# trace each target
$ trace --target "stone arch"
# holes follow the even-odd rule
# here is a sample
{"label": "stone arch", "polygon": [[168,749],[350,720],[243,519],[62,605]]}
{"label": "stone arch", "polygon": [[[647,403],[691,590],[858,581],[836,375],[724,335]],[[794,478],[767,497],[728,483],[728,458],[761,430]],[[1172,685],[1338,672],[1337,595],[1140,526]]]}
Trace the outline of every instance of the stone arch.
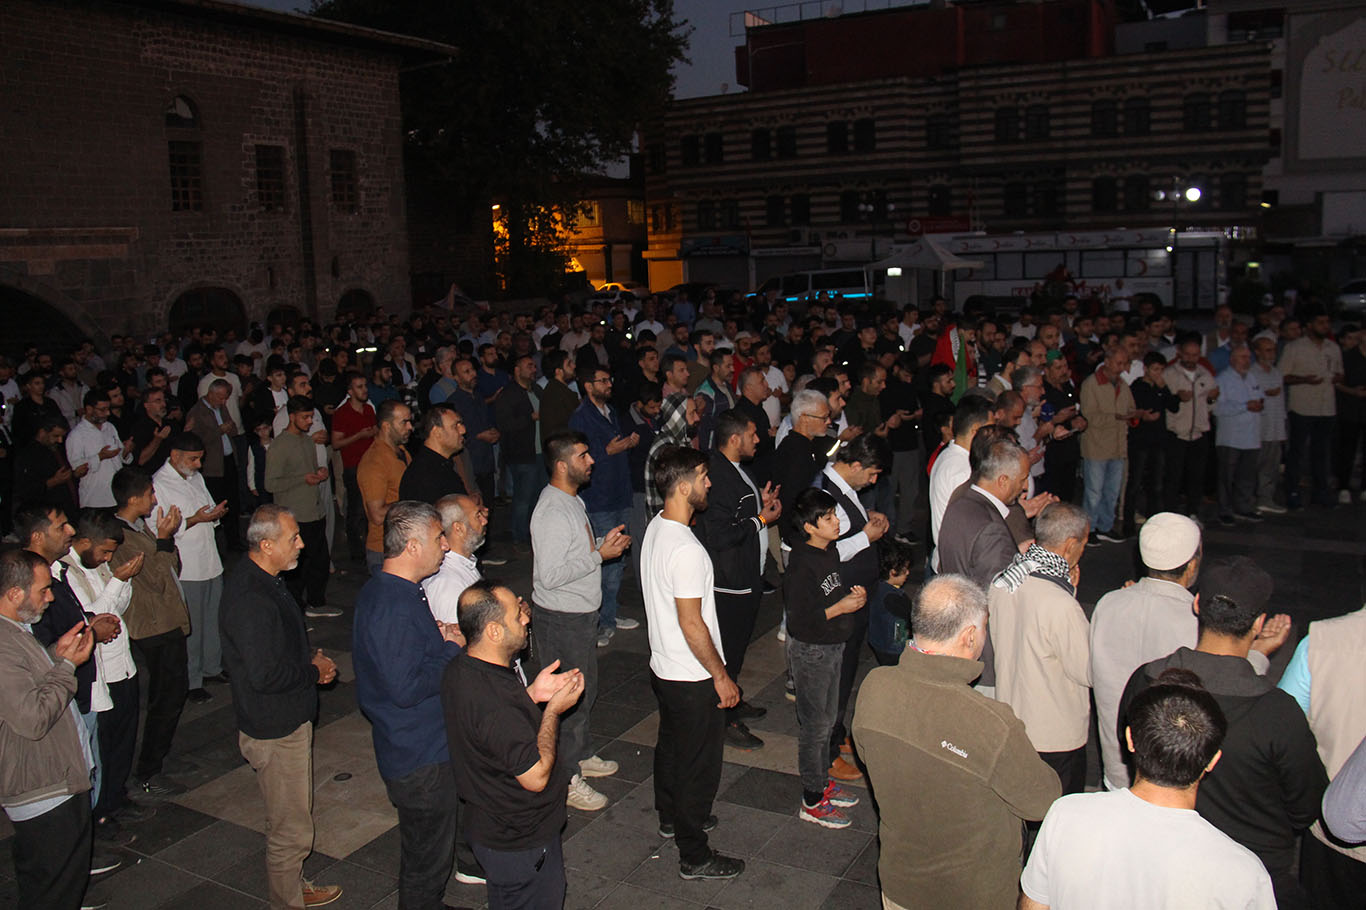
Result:
{"label": "stone arch", "polygon": [[28,343],[36,343],[54,350],[69,347],[83,340],[91,340],[99,350],[108,350],[110,339],[90,315],[88,308],[41,281],[0,265],[0,311],[5,314],[4,347],[17,354]]}
{"label": "stone arch", "polygon": [[291,305],[273,307],[268,314],[264,323],[267,328],[271,325],[278,322],[290,328],[295,328],[304,317],[299,307]]}
{"label": "stone arch", "polygon": [[235,329],[239,337],[244,337],[248,324],[246,308],[241,295],[236,289],[210,282],[201,282],[182,289],[168,300],[163,326],[174,332],[183,332],[193,325],[211,325],[217,329],[220,336],[228,329]]}
{"label": "stone arch", "polygon": [[368,291],[363,288],[352,288],[343,293],[339,299],[335,314],[335,319],[340,319],[348,313],[366,317],[375,311],[377,305],[374,296]]}

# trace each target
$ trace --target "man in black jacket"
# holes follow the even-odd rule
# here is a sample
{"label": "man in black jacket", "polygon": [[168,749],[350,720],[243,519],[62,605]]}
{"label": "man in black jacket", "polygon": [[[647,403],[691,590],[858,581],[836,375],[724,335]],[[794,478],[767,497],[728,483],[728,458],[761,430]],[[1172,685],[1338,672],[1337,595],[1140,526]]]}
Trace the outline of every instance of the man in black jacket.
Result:
{"label": "man in black jacket", "polygon": [[266,806],[267,836],[267,867],[271,907],[320,907],[342,896],[340,886],[316,886],[302,878],[302,865],[313,848],[312,789],[313,724],[318,708],[317,686],[333,682],[337,666],[319,650],[311,652],[302,612],[279,575],[295,567],[303,546],[297,521],[288,509],[269,503],[254,511],[247,532],[249,552],[227,576],[219,619],[225,668],[229,673],[241,753],[255,770]]}
{"label": "man in black jacket", "polygon": [[[755,422],[737,409],[723,411],[715,420],[717,447],[710,455],[708,474],[711,480],[708,508],[699,513],[693,532],[706,549],[714,567],[717,614],[727,672],[738,683],[746,650],[752,636],[763,591],[762,575],[767,551],[767,526],[782,514],[777,490],[767,483],[761,489],[740,462],[753,460],[759,440]],[[748,730],[743,720],[763,717],[765,709],[748,704],[742,697],[738,704],[727,711],[726,743],[744,750],[762,749],[763,741]]]}
{"label": "man in black jacket", "polygon": [[529,353],[516,358],[512,372],[512,380],[504,386],[493,406],[495,424],[500,434],[501,458],[512,479],[511,533],[515,545],[530,547],[530,516],[546,480],[542,459],[538,456],[536,442],[538,407],[531,396],[537,368],[533,357]]}
{"label": "man in black jacket", "polygon": [[1211,562],[1203,567],[1195,606],[1200,632],[1195,650],[1183,647],[1166,657],[1148,663],[1134,671],[1121,698],[1117,722],[1121,732],[1128,723],[1129,705],[1169,667],[1195,672],[1229,721],[1220,763],[1201,781],[1195,807],[1201,816],[1259,857],[1270,875],[1278,906],[1284,910],[1309,910],[1310,899],[1291,871],[1295,862],[1297,835],[1315,821],[1328,779],[1305,715],[1292,696],[1257,674],[1246,658],[1254,641],[1285,635],[1289,627],[1288,616],[1266,617],[1265,608],[1274,587],[1270,576],[1247,556]]}
{"label": "man in black jacket", "polygon": [[799,493],[810,486],[819,475],[827,460],[826,453],[836,442],[825,434],[831,423],[831,409],[828,396],[836,387],[833,379],[818,379],[809,384],[808,388],[794,395],[790,412],[792,428],[775,451],[773,481],[777,490],[782,511],[780,528],[785,542],[790,546],[805,540],[803,530],[792,522],[792,508]]}

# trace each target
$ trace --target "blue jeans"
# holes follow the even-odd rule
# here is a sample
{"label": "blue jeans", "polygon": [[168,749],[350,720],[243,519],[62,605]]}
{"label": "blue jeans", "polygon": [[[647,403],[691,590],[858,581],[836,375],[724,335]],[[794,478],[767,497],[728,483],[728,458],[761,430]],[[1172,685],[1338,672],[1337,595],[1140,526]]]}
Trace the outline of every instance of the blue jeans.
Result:
{"label": "blue jeans", "polygon": [[1083,459],[1084,492],[1083,507],[1090,520],[1093,531],[1100,533],[1109,532],[1114,526],[1117,503],[1124,475],[1125,458],[1110,459]]}
{"label": "blue jeans", "polygon": [[831,644],[818,644],[799,641],[789,635],[786,645],[786,651],[795,686],[797,719],[799,724],[798,761],[803,790],[807,793],[823,792],[828,782],[830,735],[837,719],[841,670],[845,645],[841,643]]}
{"label": "blue jeans", "polygon": [[[625,556],[620,556],[614,559],[602,562],[601,573],[602,602],[600,607],[599,624],[603,630],[615,630],[618,610],[618,593],[621,586],[625,565]],[[628,507],[616,510],[588,513],[594,538],[602,538],[612,529],[620,525],[626,525],[625,532],[633,537],[632,548],[640,546],[644,529],[635,529],[630,526],[631,509]]]}
{"label": "blue jeans", "polygon": [[511,534],[514,541],[522,543],[530,543],[530,517],[538,497],[546,482],[545,470],[539,460],[525,463],[510,463],[505,466],[512,482],[511,501]]}
{"label": "blue jeans", "polygon": [[483,868],[487,879],[486,891],[490,910],[560,910],[564,904],[566,885],[561,839],[558,832],[546,845],[519,851],[503,851],[474,844],[473,849]]}

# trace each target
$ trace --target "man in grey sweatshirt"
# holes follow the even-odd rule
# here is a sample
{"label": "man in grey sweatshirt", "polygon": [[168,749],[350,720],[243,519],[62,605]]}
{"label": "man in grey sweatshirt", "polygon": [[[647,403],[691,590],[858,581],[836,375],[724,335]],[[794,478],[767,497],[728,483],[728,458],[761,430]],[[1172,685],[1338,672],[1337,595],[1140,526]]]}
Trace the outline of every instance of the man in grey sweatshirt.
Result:
{"label": "man in grey sweatshirt", "polygon": [[609,776],[618,770],[618,762],[602,759],[591,752],[588,723],[597,692],[597,647],[602,562],[620,556],[631,543],[622,525],[608,531],[604,538],[595,538],[579,489],[591,478],[593,462],[585,435],[576,431],[565,431],[547,438],[544,448],[550,479],[537,501],[530,523],[533,553],[532,638],[535,655],[543,667],[558,661],[560,670],[578,669],[583,673],[584,689],[579,703],[561,718],[560,755],[579,767],[569,783],[567,805],[590,812],[605,807],[608,799],[585,782],[584,777]]}

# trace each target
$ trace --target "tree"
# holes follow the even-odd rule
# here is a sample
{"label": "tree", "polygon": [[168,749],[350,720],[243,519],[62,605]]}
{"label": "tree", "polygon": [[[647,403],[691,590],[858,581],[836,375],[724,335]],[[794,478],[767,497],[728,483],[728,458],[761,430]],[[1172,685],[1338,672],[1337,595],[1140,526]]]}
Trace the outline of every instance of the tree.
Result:
{"label": "tree", "polygon": [[684,59],[689,29],[674,16],[673,0],[583,0],[579,2],[438,0],[313,0],[315,15],[453,44],[460,52],[449,63],[413,69],[400,76],[409,178],[440,194],[442,202],[474,212],[476,226],[487,224],[491,202],[498,201],[507,236],[497,241],[507,252],[500,264],[511,293],[545,292],[546,260],[565,262],[545,224],[553,212],[571,229],[581,200],[581,177],[627,155],[639,125],[660,116],[673,90],[672,65]]}

